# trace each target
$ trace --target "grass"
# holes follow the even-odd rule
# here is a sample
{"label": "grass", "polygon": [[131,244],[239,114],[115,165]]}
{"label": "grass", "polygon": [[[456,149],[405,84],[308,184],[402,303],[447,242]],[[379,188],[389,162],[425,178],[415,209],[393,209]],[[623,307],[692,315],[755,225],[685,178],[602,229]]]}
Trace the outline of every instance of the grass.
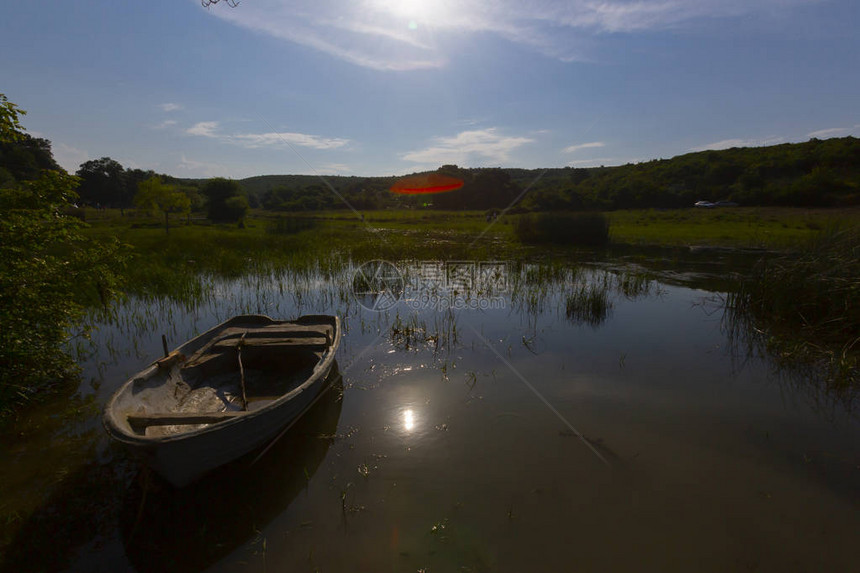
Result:
{"label": "grass", "polygon": [[747,337],[754,345],[763,346],[768,352],[786,364],[820,365],[828,386],[839,387],[855,386],[860,380],[858,369],[860,362],[860,226],[827,228],[797,254],[761,260],[749,277],[742,279],[739,290],[728,297],[728,318],[731,330],[749,333]]}
{"label": "grass", "polygon": [[837,224],[860,224],[860,209],[740,208],[692,209],[672,210],[626,210],[609,213],[611,224],[611,240],[615,243],[674,246],[698,245],[763,248],[778,250],[797,248],[817,235],[821,230]]}
{"label": "grass", "polygon": [[[196,218],[190,226],[181,218],[171,223],[172,249],[211,255],[212,261],[206,265],[216,269],[244,268],[238,261],[222,260],[208,248],[223,244],[225,249],[260,249],[263,257],[284,260],[284,249],[316,253],[335,250],[358,258],[366,254],[395,258],[430,255],[437,258],[473,258],[488,246],[506,256],[523,255],[522,245],[516,235],[517,215],[502,217],[490,226],[483,211],[394,210],[362,212],[363,220],[350,210],[285,214],[254,210],[248,217],[245,230],[229,225],[215,225]],[[611,243],[628,245],[753,247],[780,250],[795,248],[835,224],[860,224],[860,209],[740,208],[717,209],[624,210],[605,213],[611,225],[609,235]],[[119,211],[86,209],[86,220],[93,225],[89,233],[105,236],[115,235],[140,248],[161,252],[168,243],[160,220],[130,216],[120,217]],[[483,232],[485,237],[471,246],[472,241]],[[207,257],[197,256],[198,261]]]}

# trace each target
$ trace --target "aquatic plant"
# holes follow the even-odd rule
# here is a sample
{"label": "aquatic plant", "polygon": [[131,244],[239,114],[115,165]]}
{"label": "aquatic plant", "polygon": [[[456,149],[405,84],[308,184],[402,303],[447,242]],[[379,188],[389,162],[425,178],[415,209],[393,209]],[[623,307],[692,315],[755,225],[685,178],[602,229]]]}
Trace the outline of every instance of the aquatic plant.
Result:
{"label": "aquatic plant", "polygon": [[739,289],[727,296],[725,322],[727,330],[737,338],[745,338],[752,344],[763,349],[782,363],[801,366],[815,364],[827,385],[834,387],[855,386],[860,378],[857,365],[860,358],[860,246],[860,227],[831,227],[814,239],[801,252],[761,260],[749,276],[742,279]]}

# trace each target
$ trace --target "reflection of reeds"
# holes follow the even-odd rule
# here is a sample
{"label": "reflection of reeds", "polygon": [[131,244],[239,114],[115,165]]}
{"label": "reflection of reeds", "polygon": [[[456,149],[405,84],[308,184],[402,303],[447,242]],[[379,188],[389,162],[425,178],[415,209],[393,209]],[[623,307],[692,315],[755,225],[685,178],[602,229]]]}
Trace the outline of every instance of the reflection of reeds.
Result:
{"label": "reflection of reeds", "polygon": [[583,283],[574,288],[566,297],[566,315],[568,319],[576,323],[584,323],[596,327],[606,319],[612,307],[612,303],[609,297],[609,290],[605,284],[593,283]]}
{"label": "reflection of reeds", "polygon": [[647,274],[636,270],[604,271],[573,263],[535,264],[511,265],[508,280],[510,286],[512,306],[533,315],[543,312],[547,304],[564,304],[564,315],[573,323],[597,326],[610,316],[615,299],[622,296],[630,300],[658,293],[658,284]]}
{"label": "reflection of reeds", "polygon": [[421,319],[418,313],[411,313],[405,321],[398,312],[395,316],[390,328],[389,333],[391,342],[394,347],[401,350],[419,350],[430,347],[434,353],[449,352],[457,345],[459,337],[455,310],[449,309],[443,312],[433,312],[433,326],[428,326],[427,320]]}
{"label": "reflection of reeds", "polygon": [[832,388],[856,386],[858,381],[858,360],[860,353],[860,234],[857,227],[828,229],[799,254],[763,260],[754,268],[750,276],[742,280],[738,291],[729,295],[726,302],[725,328],[736,340],[743,339],[777,359],[780,363],[800,367],[816,366],[816,378],[823,378],[827,386]]}

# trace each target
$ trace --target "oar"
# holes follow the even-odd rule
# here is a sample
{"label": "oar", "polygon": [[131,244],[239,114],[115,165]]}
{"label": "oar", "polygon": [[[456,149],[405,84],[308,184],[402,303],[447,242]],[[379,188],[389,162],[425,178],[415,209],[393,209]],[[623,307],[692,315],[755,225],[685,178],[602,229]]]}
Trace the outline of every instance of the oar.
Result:
{"label": "oar", "polygon": [[245,384],[244,371],[241,356],[241,350],[244,344],[244,339],[247,332],[244,332],[241,337],[237,345],[237,353],[240,372],[240,381],[242,396],[243,410],[247,411],[248,407],[247,401]]}

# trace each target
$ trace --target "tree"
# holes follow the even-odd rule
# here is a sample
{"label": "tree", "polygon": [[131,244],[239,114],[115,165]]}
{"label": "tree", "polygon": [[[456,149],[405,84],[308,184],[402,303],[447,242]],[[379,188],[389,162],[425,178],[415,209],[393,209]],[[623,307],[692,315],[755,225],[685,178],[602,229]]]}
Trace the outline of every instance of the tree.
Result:
{"label": "tree", "polygon": [[0,142],[0,164],[10,180],[20,181],[38,178],[41,170],[46,169],[58,171],[62,171],[61,167],[57,164],[52,155],[50,141],[42,138],[35,138],[25,133],[15,141]]}
{"label": "tree", "polygon": [[0,93],[0,142],[11,142],[20,141],[25,136],[20,125],[20,116],[26,115],[26,111],[22,110],[16,105],[8,100],[5,94]]}
{"label": "tree", "polygon": [[[118,241],[93,242],[80,232],[85,223],[63,214],[77,198],[75,191],[78,179],[61,171],[43,169],[36,178],[0,189],[0,324],[0,365],[0,413],[28,399],[55,381],[69,377],[76,372],[76,365],[65,349],[72,332],[80,327],[86,306],[100,301],[106,304],[117,285],[123,257]],[[25,135],[20,131],[19,116],[23,113],[0,93],[0,144],[25,140]]]}
{"label": "tree", "polygon": [[236,181],[223,178],[212,178],[201,189],[202,194],[207,198],[207,208],[208,218],[217,222],[236,222],[243,219],[249,207],[241,186]]}
{"label": "tree", "polygon": [[186,213],[190,212],[191,201],[186,194],[172,186],[163,184],[160,178],[156,176],[143,181],[138,184],[138,191],[135,197],[134,201],[137,208],[148,212],[160,212],[164,214],[165,228],[166,233],[169,233],[169,213]]}
{"label": "tree", "polygon": [[90,160],[82,164],[76,174],[81,180],[79,191],[81,200],[89,204],[95,205],[125,208],[132,206],[134,188],[129,189],[127,182],[125,169],[120,163],[108,157],[103,157],[95,160]]}

